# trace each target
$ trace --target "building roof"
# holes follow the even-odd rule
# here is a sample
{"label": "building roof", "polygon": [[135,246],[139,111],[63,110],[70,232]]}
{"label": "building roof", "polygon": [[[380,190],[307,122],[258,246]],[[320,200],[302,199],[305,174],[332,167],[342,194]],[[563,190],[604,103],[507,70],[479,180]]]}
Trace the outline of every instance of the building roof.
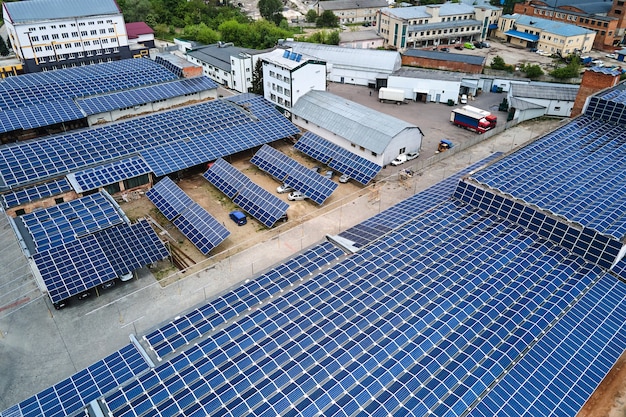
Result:
{"label": "building roof", "polygon": [[328,0],[319,3],[320,8],[324,10],[344,10],[355,9],[378,8],[382,8],[388,6],[388,2],[385,0]]}
{"label": "building roof", "polygon": [[403,77],[408,78],[427,79],[447,81],[458,82],[460,83],[464,79],[472,78],[473,80],[477,78],[461,72],[443,71],[430,69],[406,67],[405,66],[392,74],[392,76]]}
{"label": "building roof", "polygon": [[133,22],[129,23],[126,23],[126,31],[129,39],[137,38],[142,35],[154,34],[153,29],[148,26],[145,22]]}
{"label": "building roof", "polygon": [[292,110],[293,114],[321,127],[360,146],[379,154],[383,153],[393,138],[403,131],[409,129],[419,129],[418,127],[409,123],[324,91],[310,91],[297,101]]}
{"label": "building roof", "polygon": [[350,42],[368,40],[375,40],[384,39],[374,30],[362,30],[360,31],[348,31],[340,33],[340,42]]}
{"label": "building roof", "polygon": [[450,16],[464,14],[474,13],[475,7],[471,5],[455,3],[447,3],[439,5],[415,6],[411,7],[391,8],[385,8],[380,11],[386,14],[400,19],[404,19],[427,18],[432,17],[431,10],[434,8],[439,8],[439,16]]}
{"label": "building roof", "polygon": [[238,55],[242,53],[247,53],[248,50],[244,48],[234,46],[229,43],[225,44],[219,43],[198,47],[200,48],[192,49],[187,52],[187,55],[191,56],[214,67],[230,72],[231,70],[231,61],[230,57]]}
{"label": "building roof", "polygon": [[511,83],[511,96],[519,98],[528,98],[554,100],[565,101],[575,101],[580,85],[543,83],[537,82],[532,82],[530,83]]}
{"label": "building roof", "polygon": [[481,26],[483,23],[475,19],[466,19],[462,20],[450,21],[442,22],[444,21],[439,21],[431,23],[412,25],[408,25],[408,30],[412,32],[432,30],[445,29],[452,29],[465,27],[472,26]]}
{"label": "building roof", "polygon": [[514,97],[511,97],[509,105],[513,108],[520,110],[540,109],[544,109],[547,107],[546,106],[539,104],[526,100]]}
{"label": "building roof", "polygon": [[429,59],[465,63],[475,65],[484,65],[486,57],[480,56],[453,53],[418,49],[407,49],[403,55],[410,57],[426,58]]}
{"label": "building roof", "polygon": [[539,40],[539,35],[532,34],[515,30],[510,30],[506,32],[505,31],[505,35],[524,40],[528,41],[535,42]]}
{"label": "building roof", "polygon": [[[611,10],[613,3],[614,2],[601,0],[568,0],[567,2],[563,2],[560,0],[540,0],[544,3],[551,9],[553,9],[565,6],[582,10],[586,13],[595,15],[606,14]],[[565,12],[569,12],[569,10],[562,10]],[[606,16],[597,16],[602,17],[606,18]]]}
{"label": "building roof", "polygon": [[587,29],[574,25],[551,20],[543,19],[525,15],[515,14],[510,17],[513,17],[517,25],[531,26],[538,29],[543,32],[546,32],[561,36],[567,36],[565,37],[590,34],[595,33],[593,30]]}
{"label": "building roof", "polygon": [[121,14],[117,4],[114,0],[27,0],[29,1],[8,2],[3,3],[4,10],[13,23],[23,23],[37,21],[45,21],[75,17]]}
{"label": "building roof", "polygon": [[262,56],[263,60],[274,64],[278,66],[289,70],[293,70],[304,65],[304,63],[311,60],[311,58],[303,55],[292,52],[286,49],[281,49],[279,48],[268,52]]}
{"label": "building roof", "polygon": [[389,51],[369,49],[341,47],[339,46],[308,43],[303,42],[285,41],[284,45],[292,48],[294,52],[313,57],[331,64],[336,67],[351,68],[357,68],[372,72],[384,73],[388,74],[400,68],[401,64],[401,57],[398,51]]}

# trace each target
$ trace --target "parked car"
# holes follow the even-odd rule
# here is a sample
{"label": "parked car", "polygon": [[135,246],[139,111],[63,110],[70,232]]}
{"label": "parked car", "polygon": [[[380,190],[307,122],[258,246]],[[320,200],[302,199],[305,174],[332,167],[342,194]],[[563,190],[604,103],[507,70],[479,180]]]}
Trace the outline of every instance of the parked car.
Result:
{"label": "parked car", "polygon": [[285,184],[283,184],[277,187],[277,193],[281,194],[290,192],[295,190],[292,187]]}
{"label": "parked car", "polygon": [[464,94],[462,96],[461,94],[460,103],[463,104],[467,104],[467,96],[468,95]]}
{"label": "parked car", "polygon": [[537,52],[538,50],[539,49],[532,47],[534,48],[530,48],[529,51],[532,52]]}
{"label": "parked car", "polygon": [[618,55],[615,53],[610,53],[605,55],[607,58],[616,59],[618,58]]}
{"label": "parked car", "polygon": [[288,220],[288,214],[286,213],[282,215],[277,221],[278,222],[287,222]]}
{"label": "parked car", "polygon": [[342,183],[347,183],[350,179],[350,177],[346,174],[342,174],[339,179],[339,182]]}
{"label": "parked car", "polygon": [[399,154],[395,159],[391,161],[391,165],[396,166],[401,164],[407,161],[407,155],[405,154]]}
{"label": "parked car", "polygon": [[247,218],[246,216],[243,212],[236,210],[229,213],[229,217],[239,226],[243,226],[243,225],[247,224]]}
{"label": "parked car", "polygon": [[131,280],[134,276],[133,272],[131,271],[119,277],[120,281],[125,282]]}
{"label": "parked car", "polygon": [[445,52],[450,52],[450,49],[448,47],[444,47],[440,49],[440,51]]}
{"label": "parked car", "polygon": [[481,42],[482,47],[485,48],[490,48],[490,44],[488,42],[482,41],[484,42]]}
{"label": "parked car", "polygon": [[324,177],[330,180],[332,180],[335,174],[334,171],[330,170],[329,170],[325,172]]}
{"label": "parked car", "polygon": [[471,42],[467,42],[463,44],[464,48],[469,49],[475,49],[475,47]]}
{"label": "parked car", "polygon": [[69,304],[69,299],[65,299],[57,302],[53,302],[53,305],[56,310],[60,310],[68,306]]}
{"label": "parked car", "polygon": [[461,44],[457,44],[453,47],[458,50],[463,50],[464,48],[465,47]]}
{"label": "parked car", "polygon": [[416,158],[419,157],[420,153],[416,151],[417,152],[411,152],[406,154],[407,160],[408,161]]}
{"label": "parked car", "polygon": [[288,195],[288,200],[293,201],[299,201],[303,200],[307,198],[305,195],[300,192],[296,191],[292,192]]}
{"label": "parked car", "polygon": [[115,286],[115,280],[110,280],[101,284],[101,289],[103,289],[104,290]]}
{"label": "parked car", "polygon": [[475,48],[481,49],[483,48],[482,43],[483,42],[475,41],[473,44]]}
{"label": "parked car", "polygon": [[315,166],[310,169],[316,172],[316,173],[320,173],[321,171],[321,167],[319,166]]}
{"label": "parked car", "polygon": [[91,292],[92,291],[89,290],[85,291],[76,295],[76,298],[79,300],[83,300],[90,297],[91,296]]}

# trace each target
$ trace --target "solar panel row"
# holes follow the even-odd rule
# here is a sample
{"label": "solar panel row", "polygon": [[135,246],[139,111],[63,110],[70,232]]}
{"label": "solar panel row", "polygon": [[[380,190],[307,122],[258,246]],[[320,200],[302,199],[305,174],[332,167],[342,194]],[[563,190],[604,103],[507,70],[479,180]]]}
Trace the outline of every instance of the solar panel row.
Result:
{"label": "solar panel row", "polygon": [[306,132],[293,147],[334,169],[365,185],[369,183],[383,167],[349,151],[311,132]]}
{"label": "solar panel row", "polygon": [[[498,190],[520,200],[604,234],[620,239],[626,235],[626,213],[621,209],[626,198],[621,191],[626,185],[626,178],[620,174],[622,167],[621,155],[626,151],[626,139],[623,134],[623,127],[583,116],[533,142],[514,154],[474,174],[472,178],[478,182]],[[553,152],[556,147],[559,151]]]}
{"label": "solar panel row", "polygon": [[285,215],[289,205],[254,183],[246,176],[224,160],[220,158],[202,175],[210,182],[240,207],[258,220],[267,227],[272,227],[281,217]]}
{"label": "solar panel row", "polygon": [[175,225],[204,255],[206,255],[229,236],[230,232],[204,209],[196,203],[168,177],[165,177],[154,186],[146,195],[155,206],[161,211],[163,215]]}
{"label": "solar panel row", "polygon": [[2,194],[5,208],[10,208],[45,198],[57,195],[70,191],[72,188],[66,178],[59,179],[34,186]]}
{"label": "solar panel row", "polygon": [[102,193],[97,193],[29,213],[20,217],[15,221],[22,222],[32,239],[34,246],[35,252],[45,251],[56,246],[71,242],[78,238],[114,225],[120,224],[124,221],[118,209],[117,205]]}
{"label": "solar panel row", "polygon": [[619,241],[588,228],[575,226],[552,217],[531,207],[480,188],[461,180],[455,193],[455,197],[472,205],[506,218],[532,230],[544,238],[548,239],[565,248],[572,251],[588,261],[609,269],[620,252],[622,245]]}
{"label": "solar panel row", "polygon": [[337,187],[337,184],[306,167],[279,151],[267,145],[263,145],[256,153],[253,157],[250,162],[289,186],[302,193],[315,202],[322,205]]}
{"label": "solar panel row", "polygon": [[105,112],[144,104],[200,92],[217,88],[217,84],[207,77],[199,77],[188,79],[176,80],[148,86],[135,88],[134,89],[80,99],[75,101],[78,105],[87,115],[91,115]]}
{"label": "solar panel row", "polygon": [[71,100],[64,100],[60,99],[58,100],[49,102],[32,104],[28,106],[8,109],[0,112],[0,133],[4,133],[22,129],[24,130],[37,128],[75,120],[79,120],[85,117],[80,108]]}
{"label": "solar panel row", "polygon": [[147,165],[140,157],[132,157],[126,159],[71,173],[67,175],[67,178],[77,193],[82,193],[88,191],[97,189],[120,181],[137,177],[152,172]]}
{"label": "solar panel row", "polygon": [[271,270],[199,308],[144,336],[150,347],[157,355],[159,359],[181,347],[206,334],[248,310],[281,293],[291,285],[340,257],[344,253],[328,242],[324,242],[283,263],[279,266]]}
{"label": "solar panel row", "polygon": [[366,246],[392,230],[412,219],[421,213],[449,199],[456,189],[459,178],[500,157],[501,153],[494,153],[489,157],[475,163],[444,180],[374,216],[340,233],[339,236],[352,242],[357,249]]}
{"label": "solar panel row", "polygon": [[83,408],[90,402],[105,394],[117,386],[124,383],[147,369],[148,364],[134,345],[129,344],[121,349],[53,386],[25,400],[1,413],[1,417],[64,417],[77,412]]}
{"label": "solar panel row", "polygon": [[[594,286],[610,278],[572,254],[503,219],[469,207],[450,202],[442,204],[429,213],[257,309],[105,398],[112,415],[169,415],[175,410],[182,415],[229,413],[233,415],[303,415],[343,413],[349,415],[420,415],[433,414],[462,415],[528,355],[541,345],[532,341],[553,335],[561,337],[560,343],[578,347],[580,334],[563,334],[555,325],[560,317],[574,317],[576,304],[585,304],[593,295]],[[602,314],[606,312],[622,329],[626,290],[622,285],[616,298],[597,302]],[[592,389],[580,383],[581,373],[570,384],[578,399],[588,397]],[[608,338],[601,330],[591,328],[584,336],[584,344]],[[550,355],[544,359],[556,369],[562,369],[568,356]],[[603,376],[607,363],[584,363]],[[562,402],[576,401],[574,395],[567,392]],[[538,389],[530,402],[543,400]]]}

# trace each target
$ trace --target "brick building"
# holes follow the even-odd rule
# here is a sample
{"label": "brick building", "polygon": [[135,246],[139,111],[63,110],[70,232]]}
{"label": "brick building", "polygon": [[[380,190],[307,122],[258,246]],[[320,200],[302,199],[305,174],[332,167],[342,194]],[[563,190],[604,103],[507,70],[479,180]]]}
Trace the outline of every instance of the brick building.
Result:
{"label": "brick building", "polygon": [[480,74],[484,67],[486,58],[482,56],[478,56],[463,54],[459,54],[425,50],[413,49],[409,49],[402,54],[402,66],[412,66],[424,68]]}

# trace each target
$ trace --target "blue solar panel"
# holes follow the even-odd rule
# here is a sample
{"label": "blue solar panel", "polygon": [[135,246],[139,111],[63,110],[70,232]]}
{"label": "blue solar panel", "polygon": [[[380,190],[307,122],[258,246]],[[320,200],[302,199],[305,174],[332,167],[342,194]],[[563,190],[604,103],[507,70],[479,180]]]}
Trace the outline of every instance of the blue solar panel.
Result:
{"label": "blue solar panel", "polygon": [[83,113],[72,100],[58,100],[49,102],[32,104],[23,107],[8,109],[0,112],[0,133],[8,132],[19,129],[24,129],[24,130],[53,125],[59,123],[82,119],[86,117]]}
{"label": "blue solar panel", "polygon": [[333,143],[317,135],[307,131],[298,141],[293,147],[312,157],[334,169],[365,185],[369,183],[383,167]]}
{"label": "blue solar panel", "polygon": [[138,157],[132,157],[130,158],[72,173],[67,175],[68,179],[77,193],[81,193],[92,190],[124,180],[140,176],[149,173],[150,169],[144,161]]}
{"label": "blue solar panel", "polygon": [[78,294],[117,277],[117,275],[98,242],[94,236],[90,235],[33,255],[35,263],[43,279],[52,302],[57,302]]}
{"label": "blue solar panel", "polygon": [[92,401],[110,391],[113,387],[124,383],[148,369],[148,364],[134,345],[129,344],[123,348],[51,387],[25,400],[1,413],[2,417],[18,416],[23,417],[62,417],[76,413]]}
{"label": "blue solar panel", "polygon": [[207,77],[201,77],[170,81],[161,84],[135,88],[133,89],[76,100],[77,105],[88,115],[91,115],[100,113],[144,104],[200,92],[217,88],[217,84]]}
{"label": "blue solar panel", "polygon": [[145,219],[140,221],[132,225],[125,224],[109,228],[94,234],[94,236],[99,243],[112,266],[117,276],[121,276],[152,263],[166,258],[169,254],[163,243]]}
{"label": "blue solar panel", "polygon": [[253,183],[249,183],[242,189],[232,201],[267,227],[272,227],[286,212],[289,207],[288,204],[261,187]]}
{"label": "blue solar panel", "polygon": [[148,198],[161,212],[167,219],[171,221],[183,212],[188,207],[194,204],[193,200],[168,177],[162,179],[150,190],[145,194]]}
{"label": "blue solar panel", "polygon": [[264,145],[254,156],[250,161],[261,169],[269,173],[281,181],[307,196],[309,198],[319,204],[323,204],[324,202],[339,185],[304,166],[273,148],[267,145]]}
{"label": "blue solar panel", "polygon": [[176,227],[206,256],[215,247],[225,240],[231,233],[219,222],[214,218],[203,208],[196,203],[192,203],[186,210],[181,213],[179,217],[175,218],[173,222]]}
{"label": "blue solar panel", "polygon": [[20,205],[67,192],[72,189],[66,178],[62,178],[57,180],[52,181],[15,191],[6,193],[2,195],[4,202],[4,207],[9,208],[16,207]]}
{"label": "blue solar panel", "polygon": [[102,193],[98,193],[26,214],[17,219],[21,221],[32,238],[34,246],[34,252],[44,251],[58,245],[70,242],[80,237],[114,225],[120,224],[124,221],[120,213],[120,207]]}
{"label": "blue solar panel", "polygon": [[156,175],[160,176],[228,155],[295,134],[299,129],[264,101],[256,101],[250,107],[244,107],[227,100],[213,100],[208,102],[150,115],[112,124],[0,147],[0,190],[28,184],[55,176],[141,154]]}
{"label": "blue solar panel", "polygon": [[231,199],[242,189],[252,181],[237,169],[221,158],[218,158],[202,176],[206,179],[229,198]]}

